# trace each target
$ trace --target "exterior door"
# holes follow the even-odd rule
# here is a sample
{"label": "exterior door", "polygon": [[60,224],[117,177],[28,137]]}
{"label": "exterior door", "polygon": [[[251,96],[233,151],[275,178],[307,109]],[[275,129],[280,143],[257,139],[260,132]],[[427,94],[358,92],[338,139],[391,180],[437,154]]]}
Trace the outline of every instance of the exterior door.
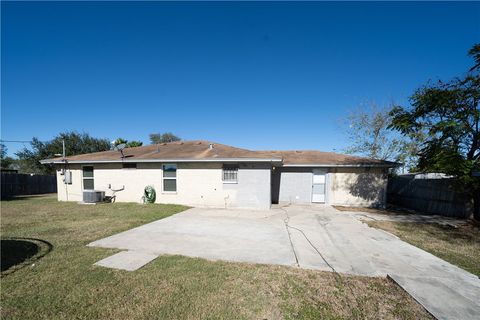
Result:
{"label": "exterior door", "polygon": [[325,198],[326,188],[326,173],[324,170],[314,169],[313,171],[312,192],[312,202],[319,203],[325,203],[326,197]]}

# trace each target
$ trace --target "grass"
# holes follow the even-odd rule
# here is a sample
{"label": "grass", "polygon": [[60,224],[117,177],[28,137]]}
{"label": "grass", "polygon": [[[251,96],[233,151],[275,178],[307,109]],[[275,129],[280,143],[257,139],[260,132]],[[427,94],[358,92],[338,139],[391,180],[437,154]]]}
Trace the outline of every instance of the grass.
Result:
{"label": "grass", "polygon": [[90,206],[59,202],[52,196],[29,198],[1,202],[1,229],[3,239],[14,239],[30,238],[39,239],[51,244],[51,251],[34,262],[28,260],[28,265],[9,273],[2,273],[1,284],[1,319],[8,319],[353,319],[430,319],[426,311],[401,289],[387,279],[346,276],[337,277],[334,273],[313,271],[287,267],[220,262],[176,256],[162,256],[133,273],[94,266],[94,262],[113,254],[115,250],[86,247],[89,242],[154,220],[167,217],[185,209],[181,206],[171,205],[107,204]]}
{"label": "grass", "polygon": [[335,205],[334,208],[340,211],[357,212],[364,212],[377,214],[394,215],[407,215],[412,214],[415,212],[414,211],[403,208],[396,207],[390,206],[385,209],[381,208],[359,207],[345,206],[341,206]]}
{"label": "grass", "polygon": [[436,224],[395,222],[385,221],[368,221],[369,226],[379,228],[394,234],[403,240],[422,249],[431,253],[436,256],[462,268],[480,277],[480,227],[469,224],[461,225],[457,227],[447,226]]}

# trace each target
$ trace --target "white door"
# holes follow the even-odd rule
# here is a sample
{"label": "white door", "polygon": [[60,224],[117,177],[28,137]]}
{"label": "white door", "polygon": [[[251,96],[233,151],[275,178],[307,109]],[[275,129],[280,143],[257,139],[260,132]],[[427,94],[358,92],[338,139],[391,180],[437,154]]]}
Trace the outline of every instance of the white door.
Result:
{"label": "white door", "polygon": [[314,169],[313,171],[312,196],[312,202],[321,203],[325,203],[326,180],[326,172],[323,170]]}

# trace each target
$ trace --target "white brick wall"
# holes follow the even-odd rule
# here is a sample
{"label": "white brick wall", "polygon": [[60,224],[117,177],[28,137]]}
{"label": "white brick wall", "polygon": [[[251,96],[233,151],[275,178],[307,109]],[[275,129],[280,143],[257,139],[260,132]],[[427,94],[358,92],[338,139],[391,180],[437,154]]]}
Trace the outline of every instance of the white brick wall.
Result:
{"label": "white brick wall", "polygon": [[[177,193],[162,193],[162,163],[137,163],[137,169],[123,169],[121,164],[94,164],[94,189],[105,191],[107,195],[112,195],[112,191],[108,188],[110,184],[112,189],[125,189],[116,193],[116,201],[125,202],[141,202],[144,189],[147,185],[153,185],[156,191],[156,203],[171,203],[202,207],[215,207],[220,208],[229,207],[266,209],[270,207],[270,167],[264,165],[246,164],[240,166],[237,184],[224,184],[222,180],[222,163],[177,163]],[[82,171],[80,165],[69,165],[72,175],[72,184],[65,185],[59,170],[57,171],[58,193],[58,201],[82,201]]]}

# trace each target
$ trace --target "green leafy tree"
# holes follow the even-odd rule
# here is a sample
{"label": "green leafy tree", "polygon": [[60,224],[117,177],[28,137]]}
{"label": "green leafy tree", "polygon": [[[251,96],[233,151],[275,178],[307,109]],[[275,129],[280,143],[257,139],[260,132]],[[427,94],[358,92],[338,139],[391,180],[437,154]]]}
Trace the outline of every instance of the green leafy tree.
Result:
{"label": "green leafy tree", "polygon": [[181,140],[181,138],[170,132],[167,132],[162,134],[160,133],[153,133],[149,135],[149,137],[152,145],[153,144],[166,143],[170,142],[179,141]]}
{"label": "green leafy tree", "polygon": [[139,141],[134,141],[136,140],[129,141],[125,139],[121,138],[117,138],[114,143],[114,146],[117,146],[121,144],[125,144],[127,148],[134,147],[138,147],[143,145],[143,142]]}
{"label": "green leafy tree", "polygon": [[132,141],[127,142],[127,145],[126,145],[128,148],[133,147],[138,147],[143,145],[143,142],[139,141],[132,140]]}
{"label": "green leafy tree", "polygon": [[0,164],[1,168],[6,169],[10,169],[13,164],[14,164],[15,161],[16,160],[11,157],[7,156],[7,148],[4,144],[0,144]]}
{"label": "green leafy tree", "polygon": [[474,60],[474,66],[470,69],[471,73],[473,71],[478,71],[480,68],[480,43],[478,44],[476,44],[470,49],[469,54]]}
{"label": "green leafy tree", "polygon": [[115,147],[121,144],[126,144],[127,142],[127,140],[122,138],[118,138],[113,142],[113,146],[115,146]]}
{"label": "green leafy tree", "polygon": [[404,137],[397,131],[389,129],[392,118],[390,114],[392,107],[379,107],[372,102],[370,105],[352,111],[347,117],[345,121],[346,131],[349,143],[348,147],[344,151],[350,154],[354,154],[374,159],[393,161],[403,163],[408,170],[415,165],[416,159],[416,153],[418,146],[414,140]]}
{"label": "green leafy tree", "polygon": [[[477,175],[480,170],[480,135],[479,131],[480,121],[480,110],[479,106],[480,96],[480,71],[477,64],[462,78],[457,78],[448,82],[439,81],[435,84],[430,83],[418,89],[411,97],[411,108],[395,107],[392,111],[392,123],[391,127],[401,132],[406,136],[414,136],[420,133],[425,133],[419,153],[418,169],[425,172],[442,172],[455,177],[457,182],[457,188],[471,195],[474,211],[474,218],[480,221],[480,179]],[[468,53],[478,62],[478,44]]]}
{"label": "green leafy tree", "polygon": [[73,131],[58,134],[55,138],[47,142],[43,142],[34,137],[31,142],[31,148],[24,148],[20,151],[16,153],[20,170],[22,172],[41,174],[53,174],[54,170],[53,166],[40,164],[40,160],[54,157],[62,154],[62,141],[65,140],[66,157],[74,155],[110,150],[110,143],[108,139],[100,139],[92,137],[86,133],[78,133]]}

